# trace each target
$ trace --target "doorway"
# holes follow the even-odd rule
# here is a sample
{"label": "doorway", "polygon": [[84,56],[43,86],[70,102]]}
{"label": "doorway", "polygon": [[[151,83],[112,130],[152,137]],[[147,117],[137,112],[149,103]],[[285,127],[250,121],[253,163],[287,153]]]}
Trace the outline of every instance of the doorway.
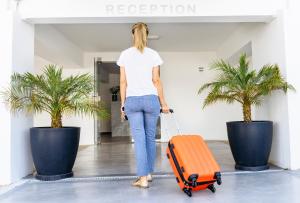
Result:
{"label": "doorway", "polygon": [[[95,118],[95,144],[111,144],[122,143],[129,144],[135,142],[130,132],[129,122],[121,119],[120,109],[121,103],[119,82],[120,78],[120,73],[119,68],[115,61],[103,61],[98,57],[94,59],[95,92],[95,96],[100,98],[104,103],[110,115],[110,118],[104,120]],[[160,117],[157,122],[156,137],[157,142],[159,142],[161,137],[161,130]]]}

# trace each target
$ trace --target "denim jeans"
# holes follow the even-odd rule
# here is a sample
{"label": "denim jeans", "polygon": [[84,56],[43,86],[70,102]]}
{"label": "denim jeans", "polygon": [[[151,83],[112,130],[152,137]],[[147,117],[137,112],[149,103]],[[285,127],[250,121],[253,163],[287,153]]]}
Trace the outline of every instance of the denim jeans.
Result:
{"label": "denim jeans", "polygon": [[156,152],[155,138],[157,121],[160,113],[160,105],[159,100],[157,95],[145,95],[143,96],[130,96],[126,98],[124,106],[124,111],[128,118],[131,132],[133,136],[135,142],[134,146],[135,150],[135,154],[137,169],[137,176],[144,176],[154,171],[154,167]]}

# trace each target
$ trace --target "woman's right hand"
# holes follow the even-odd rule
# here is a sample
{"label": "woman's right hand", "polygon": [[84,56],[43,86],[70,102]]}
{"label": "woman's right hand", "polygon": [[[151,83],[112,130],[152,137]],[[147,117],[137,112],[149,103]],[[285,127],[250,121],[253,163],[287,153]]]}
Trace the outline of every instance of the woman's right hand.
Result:
{"label": "woman's right hand", "polygon": [[162,104],[161,107],[162,113],[169,113],[170,112],[169,108],[167,104]]}

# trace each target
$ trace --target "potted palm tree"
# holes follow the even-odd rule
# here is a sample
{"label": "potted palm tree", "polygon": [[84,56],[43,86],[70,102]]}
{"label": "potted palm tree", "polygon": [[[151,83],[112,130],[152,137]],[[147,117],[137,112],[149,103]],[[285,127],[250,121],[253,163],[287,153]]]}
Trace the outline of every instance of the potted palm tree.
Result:
{"label": "potted palm tree", "polygon": [[223,60],[219,60],[212,64],[211,69],[218,71],[220,74],[214,81],[203,85],[199,90],[199,94],[209,88],[209,92],[204,102],[203,107],[214,103],[218,101],[223,101],[229,103],[237,102],[242,105],[244,121],[237,121],[227,122],[227,132],[230,146],[236,163],[235,168],[241,170],[264,170],[269,168],[268,164],[268,160],[271,149],[273,132],[273,125],[272,121],[252,121],[251,110],[252,105],[260,105],[264,97],[276,90],[281,90],[286,93],[288,89],[295,89],[291,85],[287,83],[281,74],[278,65],[264,65],[259,71],[249,69],[249,62],[246,55],[244,54],[240,56],[239,63],[237,66],[233,66]]}
{"label": "potted palm tree", "polygon": [[84,114],[95,115],[104,118],[108,116],[103,104],[99,101],[96,101],[90,96],[93,92],[94,86],[93,77],[88,74],[77,75],[64,78],[62,76],[62,68],[58,68],[54,65],[49,65],[44,68],[43,74],[35,75],[28,72],[22,74],[18,73],[14,73],[11,78],[11,85],[3,93],[5,101],[13,112],[18,112],[22,111],[28,113],[34,113],[47,112],[51,118],[51,127],[34,127],[30,129],[30,138],[32,154],[34,163],[37,173],[36,178],[42,180],[56,180],[73,176],[72,170],[76,157],[78,149],[80,136],[80,128],[63,126],[62,121],[63,115],[68,114]]}

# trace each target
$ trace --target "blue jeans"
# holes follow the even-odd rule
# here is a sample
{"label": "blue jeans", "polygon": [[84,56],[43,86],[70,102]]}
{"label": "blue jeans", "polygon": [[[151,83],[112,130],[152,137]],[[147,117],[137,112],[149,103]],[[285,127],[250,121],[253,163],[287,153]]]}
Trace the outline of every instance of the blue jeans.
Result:
{"label": "blue jeans", "polygon": [[134,145],[137,168],[137,176],[144,176],[154,171],[154,166],[156,154],[155,136],[156,132],[156,126],[157,122],[160,112],[160,105],[159,100],[157,95],[145,95],[143,96],[130,96],[126,98],[124,106],[124,111],[128,118],[131,132],[133,136],[135,143]]}

